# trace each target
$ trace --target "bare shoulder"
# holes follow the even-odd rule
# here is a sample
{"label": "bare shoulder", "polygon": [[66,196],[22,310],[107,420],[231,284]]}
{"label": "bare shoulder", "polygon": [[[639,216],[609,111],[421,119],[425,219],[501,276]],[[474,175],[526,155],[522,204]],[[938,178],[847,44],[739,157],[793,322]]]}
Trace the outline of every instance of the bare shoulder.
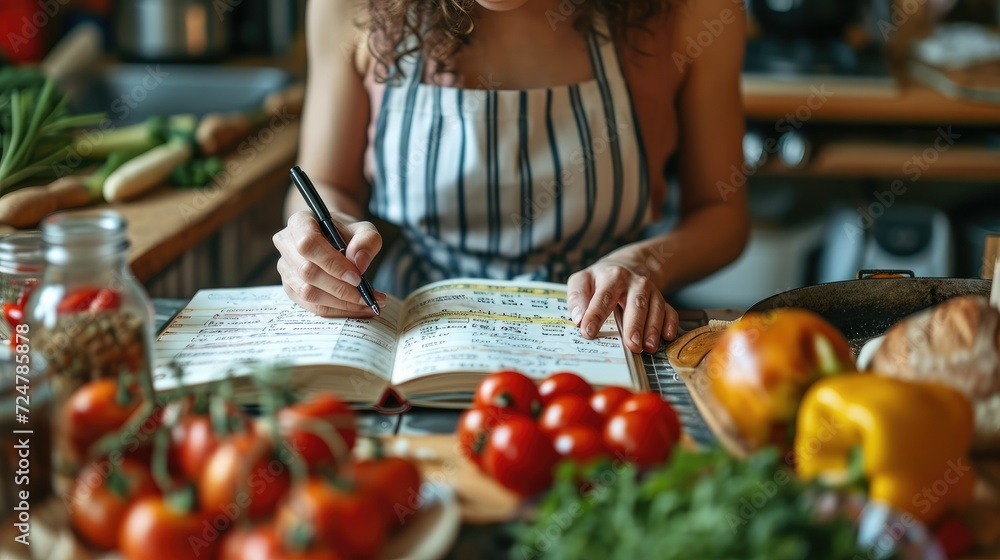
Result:
{"label": "bare shoulder", "polygon": [[331,62],[332,57],[343,57],[352,61],[359,74],[363,74],[367,66],[367,57],[368,0],[321,0],[307,3],[307,32],[310,63],[322,66]]}
{"label": "bare shoulder", "polygon": [[675,33],[672,38],[671,56],[676,66],[685,77],[696,74],[704,75],[701,81],[730,81],[734,76],[738,77],[742,64],[746,38],[747,14],[742,0],[687,0],[677,4]]}

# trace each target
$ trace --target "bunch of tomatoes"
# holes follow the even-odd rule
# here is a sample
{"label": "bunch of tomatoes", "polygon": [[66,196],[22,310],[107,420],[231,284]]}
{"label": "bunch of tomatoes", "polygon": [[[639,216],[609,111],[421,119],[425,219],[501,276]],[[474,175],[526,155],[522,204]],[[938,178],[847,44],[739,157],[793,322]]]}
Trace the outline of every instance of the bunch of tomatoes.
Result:
{"label": "bunch of tomatoes", "polygon": [[126,560],[220,560],[309,558],[318,560],[375,558],[391,533],[399,530],[420,507],[421,474],[414,464],[403,458],[382,456],[377,445],[373,458],[358,461],[350,456],[357,440],[356,417],[347,405],[331,393],[316,393],[304,401],[284,401],[263,418],[253,419],[219,395],[188,395],[164,404],[145,398],[137,388],[115,379],[100,379],[80,387],[66,403],[62,425],[67,447],[86,462],[66,498],[73,529],[94,549],[119,550]]}
{"label": "bunch of tomatoes", "polygon": [[489,375],[478,385],[472,407],[461,415],[456,429],[462,453],[504,487],[522,496],[531,496],[546,490],[552,483],[554,466],[565,459],[583,466],[602,460],[621,461],[647,467],[665,462],[682,434],[679,419],[674,409],[656,393],[635,393],[623,388],[611,386],[596,390],[578,375],[568,372],[555,373],[537,384],[522,373],[507,370]]}

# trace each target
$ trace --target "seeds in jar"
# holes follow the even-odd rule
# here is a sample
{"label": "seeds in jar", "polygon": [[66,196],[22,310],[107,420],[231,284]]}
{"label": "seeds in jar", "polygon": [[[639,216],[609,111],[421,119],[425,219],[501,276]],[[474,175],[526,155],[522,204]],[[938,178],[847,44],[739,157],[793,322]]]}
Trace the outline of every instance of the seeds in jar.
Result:
{"label": "seeds in jar", "polygon": [[124,370],[135,374],[141,366],[144,353],[143,326],[142,320],[134,314],[123,311],[111,311],[93,312],[89,311],[60,316],[55,328],[38,339],[39,348],[48,361],[53,372],[61,383],[73,387],[90,380],[116,376]]}

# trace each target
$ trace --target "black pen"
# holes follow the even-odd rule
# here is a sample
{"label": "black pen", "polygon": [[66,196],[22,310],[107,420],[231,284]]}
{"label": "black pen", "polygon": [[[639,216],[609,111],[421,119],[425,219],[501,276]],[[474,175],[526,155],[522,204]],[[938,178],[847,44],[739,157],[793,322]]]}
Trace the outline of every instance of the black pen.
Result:
{"label": "black pen", "polygon": [[[347,245],[332,220],[330,212],[319,195],[310,179],[298,165],[290,169],[290,175],[297,188],[317,220],[324,235],[334,248],[346,256]],[[362,274],[358,289],[367,305],[371,308],[376,315],[381,315],[372,287]]]}

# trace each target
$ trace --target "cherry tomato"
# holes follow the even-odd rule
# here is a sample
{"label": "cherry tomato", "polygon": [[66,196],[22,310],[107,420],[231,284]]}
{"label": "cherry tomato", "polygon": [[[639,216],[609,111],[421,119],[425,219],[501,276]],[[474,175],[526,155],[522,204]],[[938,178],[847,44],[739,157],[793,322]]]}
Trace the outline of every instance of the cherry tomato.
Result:
{"label": "cherry tomato", "polygon": [[73,450],[80,459],[86,457],[92,445],[106,435],[120,429],[141,405],[142,401],[137,388],[121,391],[117,379],[106,378],[89,382],[75,391],[66,402],[63,414],[65,424],[62,428]]}
{"label": "cherry tomato", "polygon": [[84,287],[70,292],[64,297],[57,306],[57,314],[70,314],[86,312],[98,312],[119,309],[121,301],[121,295],[115,290],[108,288]]}
{"label": "cherry tomato", "polygon": [[309,466],[313,468],[334,463],[334,453],[326,439],[312,427],[307,424],[317,422],[321,426],[332,428],[339,435],[345,446],[345,451],[349,452],[353,449],[357,435],[355,415],[348,405],[331,393],[318,393],[308,399],[280,410],[277,417],[280,428],[291,446],[299,452]]}
{"label": "cherry tomato", "polygon": [[278,503],[289,491],[289,469],[275,454],[270,440],[254,432],[250,431],[233,434],[222,441],[204,466],[198,479],[198,498],[203,510],[214,515],[221,514],[233,516],[230,511],[234,505],[245,509],[246,514],[253,519],[258,519],[273,512]]}
{"label": "cherry tomato", "polygon": [[673,440],[679,440],[682,430],[678,415],[672,406],[659,395],[651,392],[646,392],[633,395],[619,406],[618,412],[626,412],[647,410],[656,414],[663,418],[670,429]]}
{"label": "cherry tomato", "polygon": [[493,428],[500,420],[499,416],[491,413],[493,409],[487,410],[475,407],[464,411],[457,422],[456,431],[460,449],[465,456],[477,466],[482,467],[482,457],[489,434]]}
{"label": "cherry tomato", "polygon": [[494,415],[498,416],[502,419],[511,414],[519,414],[536,418],[541,408],[538,391],[533,380],[521,373],[511,370],[504,370],[489,375],[482,380],[474,395],[473,406],[486,410],[492,410]]}
{"label": "cherry tomato", "polygon": [[7,324],[15,328],[23,322],[24,311],[22,306],[12,302],[6,302],[2,304],[2,315]]}
{"label": "cherry tomato", "polygon": [[554,434],[553,441],[554,449],[560,456],[571,459],[579,465],[585,465],[599,458],[609,456],[610,454],[599,430],[588,426],[577,425],[565,428]]}
{"label": "cherry tomato", "polygon": [[483,467],[492,478],[511,491],[524,496],[534,495],[548,488],[552,481],[552,471],[559,458],[545,433],[529,418],[522,416],[516,416],[496,426],[490,435],[483,458]]}
{"label": "cherry tomato", "polygon": [[23,291],[17,300],[16,303],[17,306],[23,309],[26,307],[27,301],[30,297],[34,290],[37,284],[37,281],[32,279],[25,282]]}
{"label": "cherry tomato", "polygon": [[557,396],[568,394],[575,394],[588,399],[594,393],[593,389],[584,379],[573,373],[569,372],[559,372],[551,375],[544,379],[538,387],[538,391],[543,405],[547,405]]}
{"label": "cherry tomato", "polygon": [[591,407],[587,399],[576,394],[565,394],[552,399],[544,409],[538,423],[541,429],[550,437],[560,430],[572,426],[581,425],[597,429],[602,428],[603,420]]}
{"label": "cherry tomato", "polygon": [[625,388],[614,386],[609,386],[596,391],[590,398],[590,405],[592,409],[604,418],[609,417],[614,414],[623,402],[634,394]]}
{"label": "cherry tomato", "polygon": [[311,527],[321,543],[337,550],[352,558],[366,559],[374,557],[378,553],[385,538],[387,530],[379,503],[375,497],[341,482],[331,483],[324,479],[312,477],[302,486],[294,488],[278,514],[278,529],[285,534],[293,530],[297,524],[304,523]]}
{"label": "cherry tomato", "polygon": [[666,420],[661,416],[647,410],[636,410],[625,412],[621,411],[609,418],[603,430],[604,443],[617,458],[634,463],[639,466],[644,467],[660,464],[668,459],[677,440],[673,436]]}
{"label": "cherry tomato", "polygon": [[215,558],[218,548],[218,531],[212,527],[212,515],[201,511],[187,512],[176,510],[163,497],[147,497],[136,502],[126,515],[119,532],[120,551],[125,560],[199,560]]}
{"label": "cherry tomato", "polygon": [[67,501],[71,524],[80,536],[92,546],[105,551],[118,548],[118,531],[128,510],[137,499],[158,494],[158,489],[151,477],[147,465],[126,458],[119,465],[105,459],[90,463],[82,470],[74,482]]}
{"label": "cherry tomato", "polygon": [[223,538],[219,560],[342,560],[344,557],[325,546],[313,543],[307,543],[299,550],[291,549],[274,523],[265,523],[254,527],[233,529]]}
{"label": "cherry tomato", "polygon": [[[208,413],[200,414],[191,412],[182,415],[171,430],[172,458],[179,472],[189,480],[198,480],[208,460],[218,447],[225,436],[216,432],[211,418]],[[227,421],[231,430],[242,431],[249,429],[249,421],[235,406],[229,405],[227,409]]]}
{"label": "cherry tomato", "polygon": [[353,481],[359,491],[370,496],[374,496],[388,528],[392,530],[399,528],[416,512],[420,505],[421,473],[414,463],[399,457],[386,457],[363,461],[348,465],[347,478]]}

